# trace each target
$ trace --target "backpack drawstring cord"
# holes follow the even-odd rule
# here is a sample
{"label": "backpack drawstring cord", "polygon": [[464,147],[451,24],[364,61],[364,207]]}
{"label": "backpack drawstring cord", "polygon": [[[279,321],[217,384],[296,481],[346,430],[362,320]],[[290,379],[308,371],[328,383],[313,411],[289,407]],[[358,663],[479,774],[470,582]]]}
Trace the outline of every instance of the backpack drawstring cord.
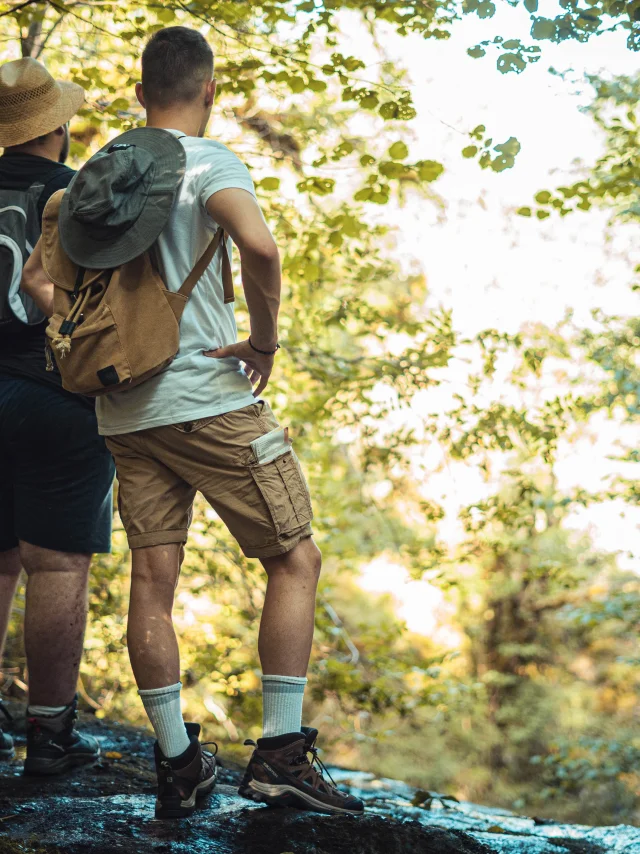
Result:
{"label": "backpack drawstring cord", "polygon": [[61,325],[56,336],[52,340],[52,345],[55,350],[58,357],[62,360],[71,350],[71,336],[77,325],[77,320],[81,315],[88,301],[91,294],[91,287],[87,286],[80,297],[78,291],[84,275],[84,270],[80,269],[78,273],[78,278],[76,282],[75,301],[67,316]]}

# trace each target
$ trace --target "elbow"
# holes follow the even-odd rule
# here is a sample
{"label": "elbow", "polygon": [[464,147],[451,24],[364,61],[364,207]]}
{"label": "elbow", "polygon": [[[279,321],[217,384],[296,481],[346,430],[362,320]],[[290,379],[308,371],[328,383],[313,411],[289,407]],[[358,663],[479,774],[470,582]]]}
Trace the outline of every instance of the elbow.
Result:
{"label": "elbow", "polygon": [[33,297],[35,282],[33,274],[27,270],[23,268],[22,276],[20,284],[20,289],[26,294],[31,297]]}
{"label": "elbow", "polygon": [[275,241],[270,237],[266,238],[249,239],[245,241],[239,246],[241,257],[246,261],[251,261],[262,264],[279,264],[279,252]]}

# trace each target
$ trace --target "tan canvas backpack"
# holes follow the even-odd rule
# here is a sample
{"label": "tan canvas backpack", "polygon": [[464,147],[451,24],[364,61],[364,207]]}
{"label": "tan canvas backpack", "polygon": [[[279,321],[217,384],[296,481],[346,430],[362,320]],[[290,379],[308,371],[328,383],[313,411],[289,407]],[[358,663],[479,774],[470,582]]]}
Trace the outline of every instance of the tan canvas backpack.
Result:
{"label": "tan canvas backpack", "polygon": [[234,301],[230,263],[223,229],[219,228],[210,243],[179,290],[174,292],[167,288],[153,262],[153,249],[114,269],[104,270],[84,269],[73,263],[61,247],[58,229],[58,216],[64,189],[51,196],[44,210],[42,234],[42,256],[45,272],[54,285],[54,311],[47,328],[48,369],[53,371],[52,353],[60,372],[63,386],[68,391],[90,396],[114,393],[132,388],[162,371],[174,360],[179,348],[179,323],[188,299],[220,246],[222,254],[222,267],[225,304]]}

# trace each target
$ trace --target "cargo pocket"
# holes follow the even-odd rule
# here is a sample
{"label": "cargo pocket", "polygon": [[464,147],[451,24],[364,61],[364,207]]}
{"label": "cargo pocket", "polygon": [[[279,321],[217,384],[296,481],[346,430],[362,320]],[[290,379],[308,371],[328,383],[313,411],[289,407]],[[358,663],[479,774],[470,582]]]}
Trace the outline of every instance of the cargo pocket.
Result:
{"label": "cargo pocket", "polygon": [[294,452],[291,450],[283,455],[265,464],[254,464],[249,467],[256,484],[269,510],[278,537],[284,537],[294,532],[311,521],[313,517],[309,492],[297,458]]}

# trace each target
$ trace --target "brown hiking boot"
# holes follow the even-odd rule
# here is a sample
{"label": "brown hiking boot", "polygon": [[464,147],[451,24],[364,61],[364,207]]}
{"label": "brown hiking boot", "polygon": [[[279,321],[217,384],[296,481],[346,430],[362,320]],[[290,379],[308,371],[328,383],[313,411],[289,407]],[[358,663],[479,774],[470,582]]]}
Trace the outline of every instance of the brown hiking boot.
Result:
{"label": "brown hiking boot", "polygon": [[24,773],[28,775],[53,775],[61,773],[72,767],[94,763],[100,757],[100,747],[97,740],[92,736],[79,733],[75,727],[77,716],[77,696],[63,711],[54,716],[30,716],[27,720],[27,750],[24,766]]}
{"label": "brown hiking boot", "polygon": [[191,743],[185,752],[178,757],[166,758],[162,753],[156,741],[154,748],[155,762],[158,781],[158,792],[155,810],[155,818],[180,818],[189,816],[195,811],[196,800],[211,792],[216,784],[218,769],[215,757],[217,744],[213,753],[203,750],[203,745],[199,742],[200,724],[186,723],[185,726]]}
{"label": "brown hiking boot", "polygon": [[[339,790],[326,768],[318,757],[315,742],[319,732],[315,729],[303,727],[301,732],[291,733],[269,738],[260,738],[257,743],[246,741],[245,745],[252,745],[256,748],[253,753],[239,789],[239,794],[246,798],[276,806],[292,806],[302,809],[328,813],[344,813],[360,815],[364,812],[364,803],[357,798]],[[323,771],[327,775],[328,781],[323,775]],[[312,761],[307,757],[312,754]]]}

